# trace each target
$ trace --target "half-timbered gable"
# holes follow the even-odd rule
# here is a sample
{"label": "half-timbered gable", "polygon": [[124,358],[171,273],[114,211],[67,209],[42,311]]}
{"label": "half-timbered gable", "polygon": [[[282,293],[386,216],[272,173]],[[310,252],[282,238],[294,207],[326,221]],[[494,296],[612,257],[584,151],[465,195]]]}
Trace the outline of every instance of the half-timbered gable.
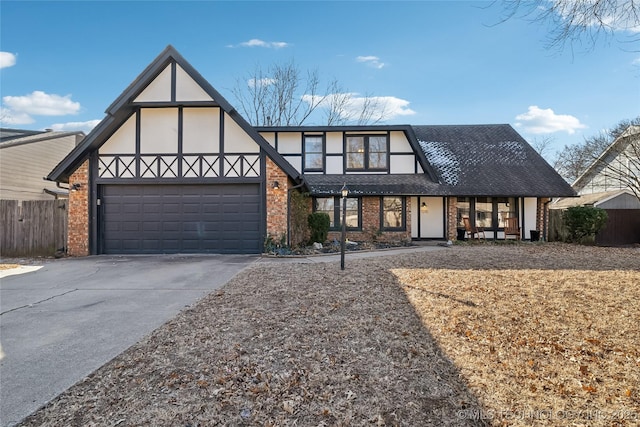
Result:
{"label": "half-timbered gable", "polygon": [[266,164],[268,157],[288,178],[297,179],[297,173],[231,106],[219,93],[169,45],[107,109],[107,117],[91,132],[80,146],[51,173],[57,181],[69,181],[81,162],[88,161],[88,182],[75,182],[77,192],[84,184],[89,201],[89,222],[80,226],[89,228],[90,242],[89,252],[96,253],[219,252],[260,253],[266,228],[267,203],[264,195],[266,191]]}

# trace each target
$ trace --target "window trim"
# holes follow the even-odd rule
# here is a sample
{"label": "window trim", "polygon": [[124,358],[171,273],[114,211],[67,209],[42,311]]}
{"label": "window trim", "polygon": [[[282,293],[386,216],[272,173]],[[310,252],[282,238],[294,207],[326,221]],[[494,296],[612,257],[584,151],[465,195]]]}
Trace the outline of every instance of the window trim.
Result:
{"label": "window trim", "polygon": [[[335,225],[328,230],[332,231],[341,231],[342,211],[342,196],[317,196],[313,198],[313,212],[318,212],[316,199],[330,198],[334,198],[333,217],[333,223]],[[351,227],[347,226],[346,229],[348,231],[362,231],[362,197],[347,197],[347,199],[353,199],[357,200],[358,219],[358,223],[357,227]]]}
{"label": "window trim", "polygon": [[[379,211],[380,217],[380,230],[385,231],[406,231],[407,226],[406,225],[407,221],[406,210],[406,196],[381,196],[380,199]],[[384,198],[401,198],[402,216],[402,221],[400,227],[384,227]]]}
{"label": "window trim", "polygon": [[[325,168],[326,162],[326,136],[323,132],[323,134],[302,134],[302,168],[304,172],[323,172]],[[307,155],[306,146],[306,138],[308,137],[321,138],[322,150],[320,154],[322,155],[322,166],[319,168],[306,168],[306,159]],[[314,151],[313,154],[317,154]]]}
{"label": "window trim", "polygon": [[[343,160],[344,158],[343,166],[345,171],[374,171],[378,172],[383,171],[389,172],[390,168],[390,133],[388,132],[382,134],[343,134]],[[347,140],[351,137],[362,137],[364,140],[364,164],[362,168],[349,168],[348,163]],[[369,138],[372,137],[384,137],[386,140],[386,160],[385,158],[386,166],[383,168],[373,168],[369,166],[370,160],[370,147]]]}
{"label": "window trim", "polygon": [[[504,231],[504,227],[499,227],[499,215],[498,206],[501,202],[498,201],[498,199],[506,198],[508,200],[513,199],[515,215],[521,222],[522,216],[520,206],[522,198],[514,196],[502,197],[503,196],[469,197],[459,196],[456,198],[464,198],[469,199],[469,218],[473,226],[476,226],[476,207],[477,199],[482,198],[490,198],[492,207],[491,216],[491,227],[483,227],[485,231],[494,232],[496,233]],[[457,219],[458,215],[456,212],[456,225],[459,228],[464,227],[459,224]],[[456,204],[456,211],[458,208]]]}

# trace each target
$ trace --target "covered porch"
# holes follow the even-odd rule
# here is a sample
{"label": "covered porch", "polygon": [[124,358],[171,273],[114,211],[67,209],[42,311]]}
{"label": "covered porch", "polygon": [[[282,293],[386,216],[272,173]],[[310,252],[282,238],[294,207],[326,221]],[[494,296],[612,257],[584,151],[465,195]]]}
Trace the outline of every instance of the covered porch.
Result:
{"label": "covered porch", "polygon": [[461,196],[449,197],[427,196],[417,196],[411,198],[411,236],[412,240],[441,239],[459,240],[470,235],[464,232],[465,228],[465,218],[467,218],[472,227],[481,229],[486,240],[503,240],[507,237],[515,239],[515,236],[505,234],[508,218],[517,218],[517,224],[520,231],[520,239],[527,240],[536,239],[535,233],[542,233],[544,218],[543,212],[545,200],[533,197],[467,197]]}

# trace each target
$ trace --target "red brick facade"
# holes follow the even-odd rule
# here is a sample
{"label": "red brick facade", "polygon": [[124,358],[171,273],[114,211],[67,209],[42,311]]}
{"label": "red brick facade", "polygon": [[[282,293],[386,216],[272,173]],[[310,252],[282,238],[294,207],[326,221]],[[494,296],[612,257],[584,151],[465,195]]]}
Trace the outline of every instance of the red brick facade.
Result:
{"label": "red brick facade", "polygon": [[74,190],[72,189],[69,193],[68,230],[67,253],[72,256],[89,256],[89,161],[87,160],[72,174],[69,180],[69,188],[78,187]]}
{"label": "red brick facade", "polygon": [[[288,216],[287,205],[288,199],[287,194],[291,186],[287,174],[280,169],[271,159],[267,157],[266,162],[266,234],[276,240],[280,239],[282,235],[287,233],[287,220]],[[273,188],[276,181],[278,184],[278,188]]]}
{"label": "red brick facade", "polygon": [[449,197],[445,200],[446,206],[446,215],[447,239],[452,241],[457,240],[457,197]]}
{"label": "red brick facade", "polygon": [[[547,236],[543,235],[544,230],[548,230],[548,206],[548,202],[552,199],[548,198],[537,198],[536,221],[536,228],[540,233],[540,239],[547,241]],[[544,223],[546,218],[547,224]],[[545,213],[546,208],[547,212]]]}
{"label": "red brick facade", "polygon": [[[405,204],[406,216],[405,220],[406,226],[405,230],[401,231],[381,231],[380,209],[381,209],[380,197],[377,196],[373,197],[362,197],[362,231],[347,231],[347,239],[355,241],[379,241],[386,242],[411,241],[411,198],[407,196]],[[328,236],[328,240],[341,239],[341,231],[331,231]]]}

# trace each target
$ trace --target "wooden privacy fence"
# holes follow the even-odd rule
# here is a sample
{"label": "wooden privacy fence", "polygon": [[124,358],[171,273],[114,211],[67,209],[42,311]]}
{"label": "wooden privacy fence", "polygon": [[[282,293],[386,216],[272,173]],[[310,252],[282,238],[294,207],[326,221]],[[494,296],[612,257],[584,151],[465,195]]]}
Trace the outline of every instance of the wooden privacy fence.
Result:
{"label": "wooden privacy fence", "polygon": [[67,212],[68,200],[54,200],[21,201],[9,200],[0,200],[0,255],[8,257],[29,256],[41,256],[54,255],[58,249],[64,250],[66,243]]}
{"label": "wooden privacy fence", "polygon": [[[608,246],[619,246],[640,243],[640,210],[636,209],[606,209],[608,216],[607,222],[604,228],[596,235],[595,242],[597,245]],[[566,241],[568,234],[562,216],[563,210],[557,209],[553,209],[549,211],[549,241]]]}
{"label": "wooden privacy fence", "polygon": [[626,245],[640,243],[640,210],[636,209],[606,209],[608,217],[606,226],[596,236],[596,244],[605,246]]}

